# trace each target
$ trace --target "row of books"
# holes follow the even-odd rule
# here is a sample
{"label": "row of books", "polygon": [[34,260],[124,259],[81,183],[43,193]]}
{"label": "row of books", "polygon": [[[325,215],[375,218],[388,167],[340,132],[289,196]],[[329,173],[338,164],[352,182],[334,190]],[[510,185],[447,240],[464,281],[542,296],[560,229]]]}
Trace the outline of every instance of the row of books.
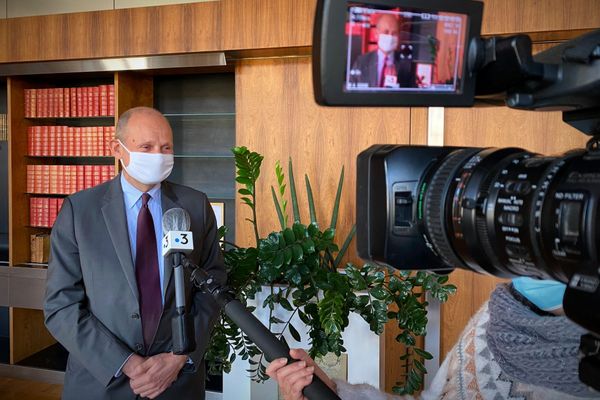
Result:
{"label": "row of books", "polygon": [[109,148],[110,141],[114,136],[115,130],[114,126],[75,127],[63,126],[31,126],[27,128],[28,142],[28,155],[33,156],[111,156],[110,146]]}
{"label": "row of books", "polygon": [[46,233],[42,234],[34,234],[30,235],[30,261],[33,263],[48,263],[50,246],[50,235]]}
{"label": "row of books", "polygon": [[109,180],[115,175],[115,165],[27,165],[27,174],[26,189],[27,193],[44,194],[69,194],[92,187]]}
{"label": "row of books", "polygon": [[7,141],[8,139],[7,119],[7,115],[5,114],[0,114],[0,141]]}
{"label": "row of books", "polygon": [[111,116],[115,115],[115,90],[113,84],[88,87],[49,88],[27,89],[24,90],[24,106],[26,118],[57,118]]}
{"label": "row of books", "polygon": [[36,227],[52,227],[64,200],[63,198],[32,197],[30,200],[30,225]]}

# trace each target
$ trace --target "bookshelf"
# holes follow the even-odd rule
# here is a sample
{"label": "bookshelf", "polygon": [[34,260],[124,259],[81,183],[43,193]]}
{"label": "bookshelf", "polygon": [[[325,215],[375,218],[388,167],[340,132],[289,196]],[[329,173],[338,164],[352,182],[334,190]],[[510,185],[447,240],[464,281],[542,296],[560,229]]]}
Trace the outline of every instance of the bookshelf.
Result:
{"label": "bookshelf", "polygon": [[[9,139],[8,164],[9,188],[9,262],[11,274],[11,286],[9,320],[11,364],[62,370],[66,364],[66,353],[45,329],[42,310],[47,258],[32,257],[32,235],[43,237],[50,234],[53,220],[62,200],[70,193],[96,185],[113,177],[118,170],[114,160],[103,146],[112,135],[115,124],[120,114],[131,107],[141,105],[152,106],[152,78],[129,72],[106,72],[94,74],[62,74],[58,75],[9,77],[7,83]],[[46,106],[38,101],[38,94],[50,99],[54,97],[54,107]],[[111,87],[114,92],[113,102],[99,93],[110,93]],[[65,88],[77,97],[67,97]],[[15,286],[22,285],[21,294]]]}

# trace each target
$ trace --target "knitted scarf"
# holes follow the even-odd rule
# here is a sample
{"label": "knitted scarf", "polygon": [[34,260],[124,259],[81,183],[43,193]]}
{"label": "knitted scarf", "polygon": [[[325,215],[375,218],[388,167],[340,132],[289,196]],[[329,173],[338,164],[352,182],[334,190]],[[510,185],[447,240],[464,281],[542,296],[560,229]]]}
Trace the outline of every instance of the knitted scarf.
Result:
{"label": "knitted scarf", "polygon": [[580,336],[586,332],[565,317],[559,316],[540,316],[515,298],[510,292],[508,285],[499,285],[492,294],[489,303],[489,320],[486,332],[488,345],[495,359],[504,373],[514,380],[555,390],[579,397],[590,396],[590,390],[578,380],[578,352]]}

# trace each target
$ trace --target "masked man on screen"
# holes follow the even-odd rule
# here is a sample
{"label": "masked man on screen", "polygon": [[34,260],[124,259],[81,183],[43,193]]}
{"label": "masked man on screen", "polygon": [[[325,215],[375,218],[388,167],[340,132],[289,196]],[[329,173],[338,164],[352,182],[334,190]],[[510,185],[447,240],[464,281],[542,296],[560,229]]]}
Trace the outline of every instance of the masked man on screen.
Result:
{"label": "masked man on screen", "polygon": [[412,75],[412,60],[398,51],[400,29],[399,20],[391,14],[381,14],[376,25],[376,36],[378,49],[361,55],[356,58],[352,68],[357,83],[367,84],[369,88],[386,87],[414,87],[416,83]]}
{"label": "masked man on screen", "polygon": [[164,181],[170,174],[173,166],[173,136],[168,121],[156,110],[140,106],[125,112],[118,121],[115,138],[111,144],[114,156],[120,161],[124,169],[117,177],[96,187],[76,193],[65,200],[52,231],[50,257],[44,310],[46,326],[51,333],[69,352],[62,399],[135,399],[140,397],[167,399],[204,399],[204,368],[203,355],[219,311],[212,298],[190,287],[186,287],[186,303],[194,319],[197,347],[189,356],[172,354],[171,318],[175,315],[175,296],[172,266],[161,256],[162,228],[162,214],[170,208],[182,208],[190,214],[195,250],[187,257],[221,282],[227,278],[217,238],[215,217],[205,194],[196,190]]}

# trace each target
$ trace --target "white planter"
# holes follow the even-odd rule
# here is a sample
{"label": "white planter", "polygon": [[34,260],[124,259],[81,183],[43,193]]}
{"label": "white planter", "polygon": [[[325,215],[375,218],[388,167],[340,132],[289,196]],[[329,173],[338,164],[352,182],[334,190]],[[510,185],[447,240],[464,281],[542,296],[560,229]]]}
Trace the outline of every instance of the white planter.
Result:
{"label": "white planter", "polygon": [[[367,383],[378,388],[380,383],[380,337],[369,330],[369,325],[358,315],[351,312],[348,326],[343,334],[344,346],[347,350],[348,364],[348,381],[352,383]],[[232,367],[232,372],[223,376],[223,400],[278,400],[278,386],[272,380],[259,384],[251,381],[246,370],[250,368],[250,364],[238,357]],[[299,332],[303,341],[299,345],[286,331],[285,338],[292,347],[309,348],[307,328],[296,314],[291,322]],[[264,325],[268,327],[269,309],[261,307],[266,297],[270,294],[270,289],[265,286],[251,305],[257,306],[255,314]],[[280,308],[274,310],[273,316],[285,321],[289,318],[290,312]]]}

